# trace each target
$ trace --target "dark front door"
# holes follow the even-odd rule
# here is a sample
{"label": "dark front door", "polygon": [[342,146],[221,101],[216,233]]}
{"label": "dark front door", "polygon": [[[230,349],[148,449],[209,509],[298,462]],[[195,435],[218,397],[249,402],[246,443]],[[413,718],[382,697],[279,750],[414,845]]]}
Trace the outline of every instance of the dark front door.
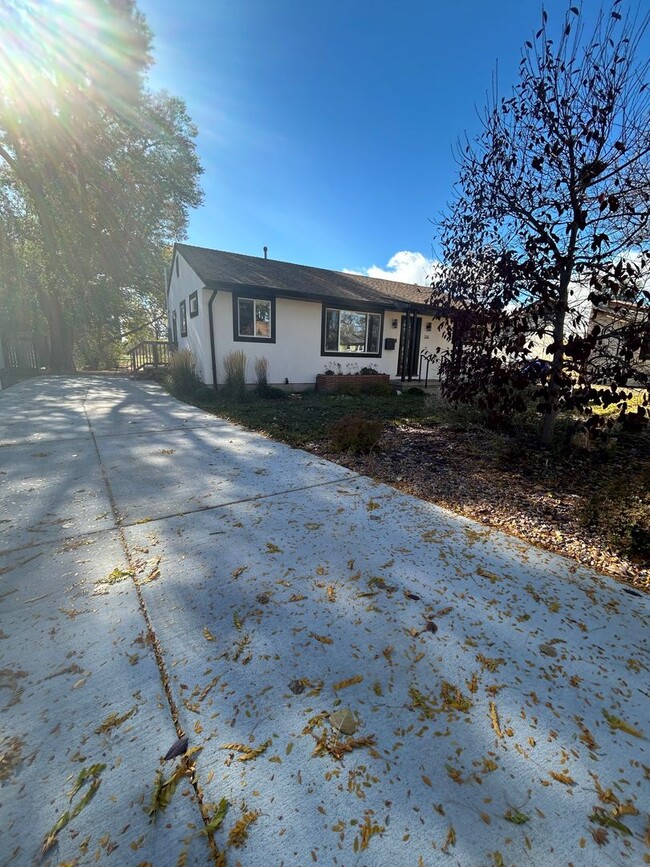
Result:
{"label": "dark front door", "polygon": [[400,341],[397,375],[410,380],[413,376],[417,377],[419,368],[419,350],[421,333],[422,319],[413,313],[408,313],[401,318]]}

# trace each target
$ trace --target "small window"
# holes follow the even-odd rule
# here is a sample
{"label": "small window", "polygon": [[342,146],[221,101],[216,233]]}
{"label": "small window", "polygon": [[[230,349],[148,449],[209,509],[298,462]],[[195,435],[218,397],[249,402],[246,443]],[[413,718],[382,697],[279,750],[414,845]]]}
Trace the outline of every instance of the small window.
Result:
{"label": "small window", "polygon": [[178,344],[177,314],[175,310],[172,311],[171,324],[171,340],[174,345]]}
{"label": "small window", "polygon": [[187,337],[188,332],[187,325],[187,312],[186,301],[181,301],[179,306],[180,314],[180,329],[181,337]]}
{"label": "small window", "polygon": [[175,264],[176,273],[177,279],[179,276],[179,265],[178,254],[176,257]]}
{"label": "small window", "polygon": [[325,308],[324,313],[323,338],[323,354],[344,354],[371,355],[380,356],[381,350],[382,314],[373,312],[344,310],[335,308]]}
{"label": "small window", "polygon": [[198,290],[189,295],[189,313],[191,319],[199,315],[198,294]]}
{"label": "small window", "polygon": [[275,342],[275,298],[253,298],[238,296],[233,296],[234,340],[242,341]]}

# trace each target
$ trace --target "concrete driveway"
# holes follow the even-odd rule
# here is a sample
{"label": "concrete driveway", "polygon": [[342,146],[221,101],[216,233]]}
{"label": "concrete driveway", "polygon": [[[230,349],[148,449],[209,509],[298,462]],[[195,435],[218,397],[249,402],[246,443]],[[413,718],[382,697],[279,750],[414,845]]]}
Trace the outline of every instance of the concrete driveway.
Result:
{"label": "concrete driveway", "polygon": [[[574,564],[307,454],[279,444],[173,400],[156,386],[118,378],[37,379],[0,393],[0,861],[4,863],[159,865],[228,863],[234,865],[561,865],[641,864],[646,856],[650,802],[648,600]],[[200,751],[162,766],[166,782],[177,767],[178,788],[161,788],[160,758],[182,733]],[[227,812],[214,835],[204,828],[227,803]],[[157,810],[148,815],[156,785],[160,796]]]}

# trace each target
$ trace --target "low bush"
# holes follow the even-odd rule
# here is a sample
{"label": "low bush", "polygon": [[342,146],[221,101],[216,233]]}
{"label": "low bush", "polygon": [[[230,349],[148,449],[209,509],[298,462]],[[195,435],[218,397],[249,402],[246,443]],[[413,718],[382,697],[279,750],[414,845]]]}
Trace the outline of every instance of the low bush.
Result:
{"label": "low bush", "polygon": [[181,349],[170,353],[168,369],[165,378],[165,382],[171,393],[180,396],[196,396],[204,392],[206,387],[197,374],[195,362],[192,352],[187,349]]}
{"label": "low bush", "polygon": [[353,377],[346,377],[346,381],[338,383],[333,394],[340,395],[355,396],[361,394],[361,388],[358,382],[354,382]]}
{"label": "low bush", "polygon": [[267,384],[263,385],[258,383],[258,385],[255,390],[258,397],[267,400],[282,400],[288,397],[287,393],[281,389]]}
{"label": "low bush", "polygon": [[597,531],[605,537],[613,549],[641,562],[650,562],[650,468],[632,477],[619,478],[606,485],[591,496],[583,507],[581,517],[583,524],[590,529]]}
{"label": "low bush", "polygon": [[393,397],[394,391],[390,384],[386,382],[378,382],[370,385],[365,389],[365,393],[374,397]]}
{"label": "low bush", "polygon": [[366,453],[372,450],[379,440],[383,430],[383,422],[376,419],[367,419],[360,415],[348,415],[329,425],[329,436],[332,449],[336,452],[350,451],[354,453]]}

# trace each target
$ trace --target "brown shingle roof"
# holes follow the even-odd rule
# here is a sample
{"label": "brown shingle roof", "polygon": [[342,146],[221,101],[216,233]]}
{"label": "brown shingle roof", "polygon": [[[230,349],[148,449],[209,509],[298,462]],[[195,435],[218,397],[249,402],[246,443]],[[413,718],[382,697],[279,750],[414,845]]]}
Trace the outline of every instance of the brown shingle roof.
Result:
{"label": "brown shingle roof", "polygon": [[295,297],[370,303],[391,307],[401,307],[407,304],[431,308],[428,304],[430,290],[426,287],[373,278],[273,260],[182,244],[177,244],[176,248],[208,288],[236,289],[242,287],[264,289],[288,297]]}

